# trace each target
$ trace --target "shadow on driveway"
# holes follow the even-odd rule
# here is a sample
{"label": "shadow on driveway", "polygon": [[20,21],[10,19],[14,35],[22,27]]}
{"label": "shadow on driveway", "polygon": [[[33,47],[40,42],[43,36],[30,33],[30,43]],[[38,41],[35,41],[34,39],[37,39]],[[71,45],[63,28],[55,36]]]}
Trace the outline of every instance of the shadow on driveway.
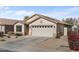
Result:
{"label": "shadow on driveway", "polygon": [[0,49],[0,52],[14,52],[9,50],[8,50]]}

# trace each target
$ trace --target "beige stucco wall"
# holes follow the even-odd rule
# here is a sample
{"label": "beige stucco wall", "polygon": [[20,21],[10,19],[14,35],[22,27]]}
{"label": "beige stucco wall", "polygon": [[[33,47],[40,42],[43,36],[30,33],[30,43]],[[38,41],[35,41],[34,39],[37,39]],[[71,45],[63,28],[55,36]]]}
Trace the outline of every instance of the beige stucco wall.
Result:
{"label": "beige stucco wall", "polygon": [[[42,18],[39,19],[29,25],[52,25],[56,26],[56,24],[52,22],[46,20]],[[41,22],[42,20],[42,24]]]}
{"label": "beige stucco wall", "polygon": [[[24,36],[24,24],[20,23],[16,23],[14,26],[14,33],[22,33]],[[16,27],[17,25],[21,25],[22,27],[22,32],[18,32],[16,31]]]}
{"label": "beige stucco wall", "polygon": [[[32,30],[31,26],[34,25],[52,25],[56,27],[54,28],[53,29],[53,35],[56,36],[56,34],[57,30],[56,32],[57,27],[56,23],[51,22],[46,20],[42,18],[39,19],[35,21],[29,25],[29,35],[31,35]],[[41,22],[42,20],[42,24]]]}
{"label": "beige stucco wall", "polygon": [[36,15],[36,16],[33,17],[26,21],[26,23],[29,23],[38,18],[40,17]]}

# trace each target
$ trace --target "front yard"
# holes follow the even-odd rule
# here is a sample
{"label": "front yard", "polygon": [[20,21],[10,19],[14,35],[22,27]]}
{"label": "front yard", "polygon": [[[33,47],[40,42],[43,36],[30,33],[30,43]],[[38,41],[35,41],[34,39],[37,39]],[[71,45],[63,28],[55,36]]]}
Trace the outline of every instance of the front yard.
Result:
{"label": "front yard", "polygon": [[1,39],[5,39],[5,41],[0,41],[0,48],[6,49],[11,51],[22,52],[71,52],[71,51],[68,46],[67,36],[63,36],[59,39],[52,38],[44,37],[40,37],[26,36],[21,36],[17,38],[14,36],[10,37],[12,38],[3,37],[5,38],[0,38]]}

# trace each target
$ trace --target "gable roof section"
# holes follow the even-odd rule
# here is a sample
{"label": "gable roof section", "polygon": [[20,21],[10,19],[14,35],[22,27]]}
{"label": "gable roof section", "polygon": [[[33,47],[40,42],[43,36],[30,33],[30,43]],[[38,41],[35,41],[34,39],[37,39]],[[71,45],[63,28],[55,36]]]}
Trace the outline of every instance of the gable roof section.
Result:
{"label": "gable roof section", "polygon": [[17,21],[13,24],[15,24],[19,23],[24,24],[24,21],[20,20],[18,21]]}
{"label": "gable roof section", "polygon": [[0,18],[0,25],[15,25],[13,24],[17,22],[17,20],[12,19]]}
{"label": "gable roof section", "polygon": [[[59,20],[46,16],[38,14],[34,14],[34,15],[27,19],[26,23],[27,24],[29,24],[39,19],[40,18],[42,18],[54,23],[56,23],[65,24],[65,23]],[[39,16],[39,18],[32,21],[28,23],[27,22],[27,21],[33,17],[35,16]]]}

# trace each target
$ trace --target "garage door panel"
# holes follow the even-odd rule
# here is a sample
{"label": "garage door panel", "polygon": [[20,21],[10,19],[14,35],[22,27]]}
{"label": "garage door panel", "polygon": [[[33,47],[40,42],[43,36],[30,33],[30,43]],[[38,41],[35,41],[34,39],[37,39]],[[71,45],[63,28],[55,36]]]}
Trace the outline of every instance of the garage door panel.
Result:
{"label": "garage door panel", "polygon": [[39,27],[32,27],[32,36],[43,36],[52,37],[53,35],[53,27],[41,27],[37,26]]}

